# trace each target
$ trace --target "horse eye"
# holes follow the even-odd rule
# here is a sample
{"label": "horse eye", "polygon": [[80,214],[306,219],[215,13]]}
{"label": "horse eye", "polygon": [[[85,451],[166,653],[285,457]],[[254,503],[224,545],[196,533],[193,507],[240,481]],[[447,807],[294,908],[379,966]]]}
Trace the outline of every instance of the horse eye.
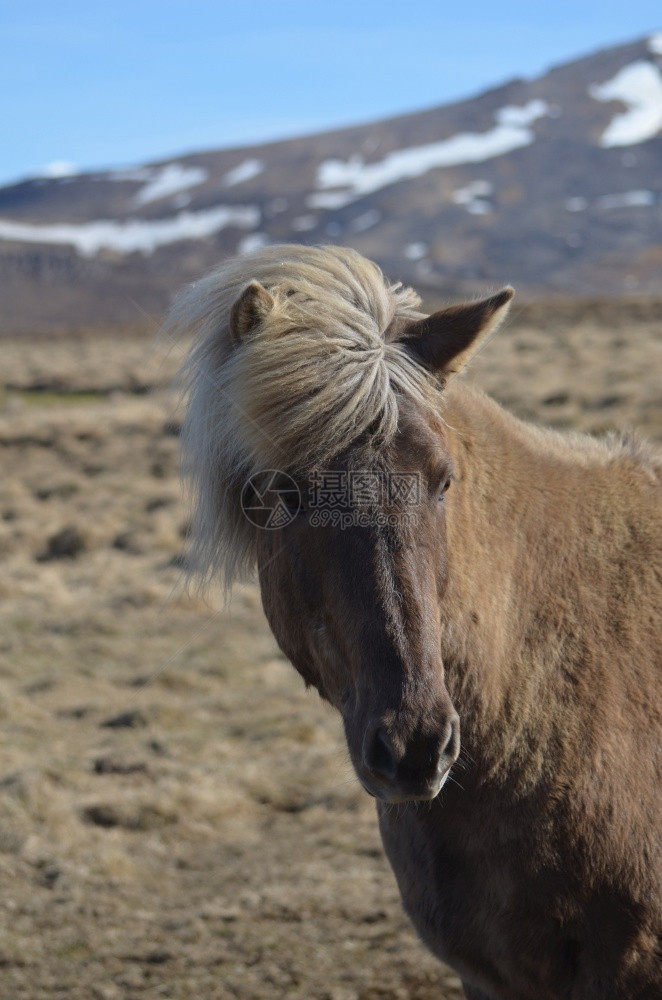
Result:
{"label": "horse eye", "polygon": [[445,481],[441,488],[438,498],[439,500],[443,500],[446,492],[447,492],[451,484],[452,480],[452,476],[449,476]]}

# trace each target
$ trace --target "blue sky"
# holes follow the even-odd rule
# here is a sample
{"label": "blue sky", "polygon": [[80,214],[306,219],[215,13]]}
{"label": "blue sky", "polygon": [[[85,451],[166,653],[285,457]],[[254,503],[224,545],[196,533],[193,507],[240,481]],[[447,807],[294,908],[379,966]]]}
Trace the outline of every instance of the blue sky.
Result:
{"label": "blue sky", "polygon": [[50,164],[64,160],[83,170],[134,164],[196,150],[231,146],[311,132],[432,106],[476,93],[515,76],[534,77],[548,67],[603,47],[634,39],[662,28],[660,0],[559,0],[545,5],[525,0],[474,0],[470,3],[423,0],[334,0],[330,3],[313,0],[114,0],[109,4],[75,1],[0,0],[1,90],[0,184],[43,171]]}

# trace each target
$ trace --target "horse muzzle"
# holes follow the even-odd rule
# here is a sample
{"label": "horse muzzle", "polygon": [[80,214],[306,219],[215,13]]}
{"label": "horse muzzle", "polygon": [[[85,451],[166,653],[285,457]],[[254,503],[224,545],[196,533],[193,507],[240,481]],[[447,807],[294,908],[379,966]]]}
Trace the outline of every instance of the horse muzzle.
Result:
{"label": "horse muzzle", "polygon": [[361,753],[361,759],[355,766],[362,785],[368,793],[385,802],[430,801],[438,795],[459,755],[460,745],[459,717],[454,712],[440,731],[430,732],[420,730],[404,738],[392,727],[380,720],[374,721],[366,727]]}

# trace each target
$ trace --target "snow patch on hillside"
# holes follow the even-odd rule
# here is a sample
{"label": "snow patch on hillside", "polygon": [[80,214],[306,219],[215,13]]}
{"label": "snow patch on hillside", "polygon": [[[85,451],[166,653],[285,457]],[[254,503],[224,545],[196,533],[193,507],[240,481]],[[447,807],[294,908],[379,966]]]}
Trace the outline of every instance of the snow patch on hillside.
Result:
{"label": "snow patch on hillside", "polygon": [[363,232],[375,226],[381,221],[382,217],[381,213],[375,209],[371,209],[351,220],[349,224],[350,230],[355,233]]}
{"label": "snow patch on hillside", "polygon": [[351,203],[361,196],[352,192],[342,191],[323,191],[319,192],[314,192],[306,198],[306,205],[311,208],[316,209],[336,210],[342,208]]}
{"label": "snow patch on hillside", "polygon": [[70,178],[79,176],[80,171],[76,165],[70,161],[56,160],[46,165],[39,173],[40,178],[57,179]]}
{"label": "snow patch on hillside", "polygon": [[142,205],[165,198],[205,182],[209,177],[208,171],[203,168],[194,166],[187,166],[177,163],[171,163],[162,167],[149,169],[147,179],[148,183],[136,194],[134,201],[136,205]]}
{"label": "snow patch on hillside", "polygon": [[457,189],[453,192],[452,199],[454,203],[463,206],[469,213],[477,215],[489,214],[492,210],[492,206],[490,202],[486,200],[493,192],[493,186],[490,182],[482,180],[477,180],[462,188]]}
{"label": "snow patch on hillside", "polygon": [[650,52],[656,55],[662,55],[662,33],[656,33],[648,39],[648,47]]}
{"label": "snow patch on hillside", "polygon": [[500,125],[522,128],[532,124],[538,119],[547,115],[554,117],[558,116],[560,109],[556,106],[552,109],[546,102],[539,99],[533,99],[523,106],[505,106],[496,112],[495,117]]}
{"label": "snow patch on hillside", "polygon": [[260,210],[255,206],[219,206],[214,208],[198,212],[181,212],[169,218],[154,220],[135,219],[122,222],[102,220],[78,224],[65,223],[42,225],[22,223],[0,218],[0,238],[25,242],[72,245],[82,256],[90,257],[105,249],[124,254],[139,252],[148,255],[161,246],[184,240],[205,238],[229,226],[252,230],[260,222]]}
{"label": "snow patch on hillside", "polygon": [[662,128],[662,73],[653,63],[641,60],[624,67],[611,79],[599,85],[592,85],[589,89],[589,95],[600,102],[621,101],[627,106],[627,110],[614,117],[600,139],[600,146],[605,147],[624,146],[638,144],[654,137]]}
{"label": "snow patch on hillside", "polygon": [[596,203],[598,208],[603,209],[614,209],[636,207],[646,207],[654,205],[656,201],[656,196],[652,191],[644,190],[635,190],[621,193],[604,195],[598,198]]}
{"label": "snow patch on hillside", "polygon": [[549,112],[546,102],[536,99],[521,107],[505,106],[495,112],[496,126],[484,133],[461,133],[441,141],[391,152],[380,161],[367,164],[361,155],[353,155],[349,160],[329,159],[319,165],[317,176],[317,187],[324,189],[344,188],[344,191],[321,191],[308,196],[309,207],[338,209],[362,196],[403,180],[418,177],[433,169],[485,161],[531,144],[536,137],[529,126]]}
{"label": "snow patch on hillside", "polygon": [[259,232],[248,235],[241,240],[238,245],[237,250],[240,254],[245,254],[259,249],[267,245],[269,241],[266,233]]}
{"label": "snow patch on hillside", "polygon": [[[595,207],[602,210],[641,207],[649,207],[655,205],[657,201],[657,195],[651,190],[638,189],[624,192],[603,195],[598,197],[594,203]],[[575,196],[565,200],[565,209],[570,212],[580,212],[589,208],[589,201],[583,196]]]}
{"label": "snow patch on hillside", "polygon": [[260,160],[256,158],[249,158],[224,175],[223,182],[226,187],[244,183],[259,175],[264,169],[264,163]]}
{"label": "snow patch on hillside", "polygon": [[428,252],[428,244],[424,242],[418,241],[406,245],[404,249],[404,257],[413,261],[418,261],[424,258]]}

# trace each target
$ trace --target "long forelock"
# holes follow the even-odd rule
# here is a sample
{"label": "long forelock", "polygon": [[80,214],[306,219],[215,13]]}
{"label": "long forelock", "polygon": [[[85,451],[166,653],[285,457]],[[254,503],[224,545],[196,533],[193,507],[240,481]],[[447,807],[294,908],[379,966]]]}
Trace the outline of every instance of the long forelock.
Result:
{"label": "long forelock", "polygon": [[[314,248],[289,245],[265,248],[229,262],[187,290],[174,305],[169,329],[198,335],[180,374],[188,404],[182,432],[183,467],[191,488],[192,518],[191,572],[205,582],[220,574],[228,588],[235,577],[251,573],[255,558],[256,529],[243,517],[240,492],[249,477],[268,468],[301,474],[325,464],[367,433],[376,446],[386,445],[397,431],[399,394],[428,405],[439,387],[399,344],[386,344],[383,335],[395,317],[420,318],[418,296],[409,288],[387,284],[379,268],[354,251],[338,247]],[[248,283],[257,280],[274,298],[274,306],[265,320],[238,347],[232,344],[229,326],[230,309]]]}

